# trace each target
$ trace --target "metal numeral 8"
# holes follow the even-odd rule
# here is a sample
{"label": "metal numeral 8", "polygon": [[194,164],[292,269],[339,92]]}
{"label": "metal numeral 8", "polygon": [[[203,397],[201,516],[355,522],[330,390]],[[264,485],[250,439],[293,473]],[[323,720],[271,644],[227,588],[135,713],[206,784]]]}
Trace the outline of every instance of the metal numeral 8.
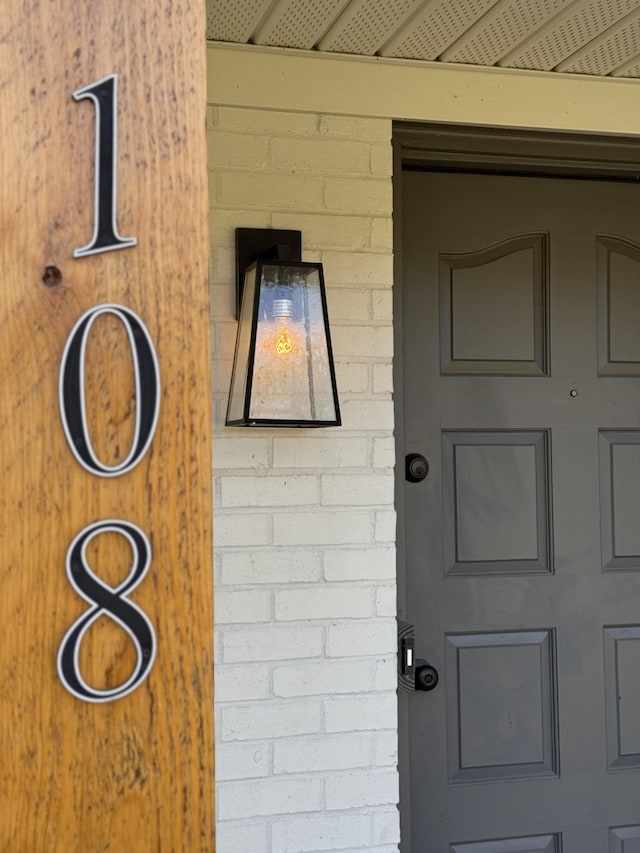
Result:
{"label": "metal numeral 8", "polygon": [[[66,561],[66,572],[71,583],[80,596],[93,605],[75,621],[64,637],[59,649],[57,662],[59,677],[66,688],[79,699],[95,703],[121,698],[137,688],[147,676],[154,663],[156,652],[156,638],[151,622],[141,609],[127,598],[127,594],[137,586],[145,576],[151,561],[151,548],[146,536],[136,525],[122,520],[105,520],[89,525],[76,536],[68,549]],[[126,681],[114,688],[99,690],[92,688],[84,680],[79,669],[79,649],[86,632],[102,615],[106,615],[121,626],[131,636],[136,652],[136,665],[133,672]],[[86,560],[86,549],[91,539],[105,532],[115,532],[125,537],[130,542],[133,558],[129,573],[123,582],[113,589],[93,573]]]}

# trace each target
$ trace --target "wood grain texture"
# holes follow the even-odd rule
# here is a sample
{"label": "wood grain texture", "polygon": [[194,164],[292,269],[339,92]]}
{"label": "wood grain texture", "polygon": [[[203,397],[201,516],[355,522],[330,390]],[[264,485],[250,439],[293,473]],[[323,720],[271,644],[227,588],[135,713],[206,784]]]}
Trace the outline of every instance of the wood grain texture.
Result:
{"label": "wood grain texture", "polygon": [[[141,0],[124,8],[115,0],[94,3],[65,0],[4,0],[0,26],[0,123],[2,127],[0,227],[1,442],[0,609],[0,850],[15,853],[214,851],[210,401],[207,230],[205,11],[203,2]],[[133,309],[147,325],[159,356],[162,390],[159,424],[151,449],[132,472],[117,478],[100,478],[85,471],[74,459],[62,431],[57,398],[58,371],[65,342],[77,319],[89,308],[110,301]],[[158,657],[147,681],[127,698],[103,704],[86,704],[65,691],[56,674],[56,654],[64,633],[86,606],[69,584],[64,569],[65,552],[75,535],[89,523],[118,517],[139,525],[151,542],[154,557],[148,575],[131,596],[152,620],[158,639]],[[127,454],[135,409],[130,354],[118,325],[107,318],[93,331],[87,358],[88,419],[101,460],[111,463]],[[137,236],[138,246],[74,260],[73,250],[89,242],[93,228],[94,106],[89,100],[74,102],[71,92],[113,73],[118,74],[118,225],[122,236]],[[134,662],[130,639],[106,617],[89,632],[80,657],[83,674],[95,688],[123,682]],[[129,554],[120,537],[109,534],[96,539],[87,557],[95,571],[111,585],[127,573]],[[55,286],[42,282],[46,266],[56,266],[63,276]]]}

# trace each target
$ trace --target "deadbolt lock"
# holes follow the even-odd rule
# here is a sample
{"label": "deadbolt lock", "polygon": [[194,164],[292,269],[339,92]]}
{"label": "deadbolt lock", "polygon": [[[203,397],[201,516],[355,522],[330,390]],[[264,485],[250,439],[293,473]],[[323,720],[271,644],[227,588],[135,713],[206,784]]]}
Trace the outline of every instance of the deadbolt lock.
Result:
{"label": "deadbolt lock", "polygon": [[427,460],[422,454],[412,453],[405,456],[405,469],[406,481],[414,483],[421,482],[427,477],[429,470],[429,466]]}

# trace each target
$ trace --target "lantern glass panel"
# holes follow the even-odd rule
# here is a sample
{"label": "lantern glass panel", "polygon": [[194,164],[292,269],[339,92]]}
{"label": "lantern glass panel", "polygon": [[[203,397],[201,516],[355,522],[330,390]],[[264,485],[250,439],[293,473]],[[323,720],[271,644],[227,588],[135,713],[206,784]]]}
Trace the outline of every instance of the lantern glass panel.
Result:
{"label": "lantern glass panel", "polygon": [[326,307],[320,265],[273,264],[266,263],[257,265],[260,278],[254,360],[250,393],[249,420],[337,421],[337,416],[333,374],[326,324]]}
{"label": "lantern glass panel", "polygon": [[252,318],[256,288],[256,269],[254,265],[245,272],[242,304],[240,314],[231,386],[227,416],[227,422],[240,421],[244,418],[244,405],[247,389],[251,344]]}

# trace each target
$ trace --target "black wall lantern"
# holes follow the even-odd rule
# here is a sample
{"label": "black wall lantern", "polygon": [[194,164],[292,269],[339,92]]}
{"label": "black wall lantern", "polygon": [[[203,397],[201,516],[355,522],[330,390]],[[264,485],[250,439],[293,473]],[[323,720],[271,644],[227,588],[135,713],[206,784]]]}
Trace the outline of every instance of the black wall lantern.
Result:
{"label": "black wall lantern", "polygon": [[301,232],[243,228],[236,230],[236,249],[240,314],[226,422],[227,426],[327,427],[341,424],[330,336],[322,264],[301,262]]}

